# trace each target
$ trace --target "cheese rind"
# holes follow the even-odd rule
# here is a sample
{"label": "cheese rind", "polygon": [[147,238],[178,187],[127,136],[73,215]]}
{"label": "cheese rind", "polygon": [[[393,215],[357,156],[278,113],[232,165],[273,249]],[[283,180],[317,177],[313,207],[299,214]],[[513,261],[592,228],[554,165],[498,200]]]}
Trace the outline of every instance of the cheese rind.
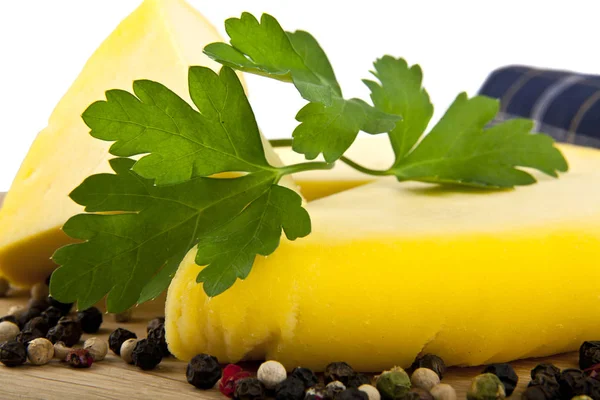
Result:
{"label": "cheese rind", "polygon": [[[111,143],[92,138],[80,115],[93,102],[103,99],[105,91],[111,89],[132,90],[132,82],[137,79],[158,80],[189,102],[187,77],[189,65],[205,65],[217,70],[221,67],[202,53],[203,46],[222,40],[213,26],[201,15],[183,0],[145,0],[134,12],[125,19],[94,53],[70,88],[58,104],[49,119],[48,126],[38,134],[11,187],[0,213],[0,271],[16,285],[28,286],[45,279],[57,266],[49,259],[57,248],[72,241],[60,229],[68,218],[84,210],[68,198],[68,194],[88,176],[109,171],[108,159],[115,158],[108,153]],[[275,165],[281,163],[267,143],[265,149],[269,161]],[[283,184],[292,186],[289,177]]]}
{"label": "cheese rind", "polygon": [[217,356],[222,363],[251,358],[280,360],[288,369],[300,365],[321,371],[331,361],[344,360],[360,371],[380,371],[395,365],[408,366],[420,351],[438,354],[450,365],[475,365],[548,355],[576,349],[584,341],[600,336],[600,272],[595,264],[600,255],[600,151],[563,145],[562,149],[571,165],[571,171],[556,180],[537,175],[541,183],[508,191],[484,192],[468,189],[453,190],[417,183],[376,182],[307,204],[314,228],[309,237],[292,242],[284,241],[272,256],[257,258],[250,276],[215,298],[208,299],[194,279],[201,267],[195,265],[193,251],[184,260],[168,291],[166,309],[167,338],[171,352],[184,361],[202,351]]}

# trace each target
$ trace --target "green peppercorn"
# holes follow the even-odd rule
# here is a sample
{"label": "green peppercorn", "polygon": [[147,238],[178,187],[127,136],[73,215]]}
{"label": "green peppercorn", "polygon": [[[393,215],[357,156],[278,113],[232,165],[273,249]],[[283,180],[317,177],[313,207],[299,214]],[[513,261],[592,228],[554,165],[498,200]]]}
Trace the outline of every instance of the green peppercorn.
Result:
{"label": "green peppercorn", "polygon": [[504,399],[506,396],[504,386],[498,377],[491,373],[485,373],[474,378],[471,386],[467,393],[467,400],[487,400]]}
{"label": "green peppercorn", "polygon": [[395,367],[391,370],[385,371],[377,378],[376,386],[384,400],[395,400],[400,399],[409,392],[411,385],[410,379],[407,373],[401,367]]}

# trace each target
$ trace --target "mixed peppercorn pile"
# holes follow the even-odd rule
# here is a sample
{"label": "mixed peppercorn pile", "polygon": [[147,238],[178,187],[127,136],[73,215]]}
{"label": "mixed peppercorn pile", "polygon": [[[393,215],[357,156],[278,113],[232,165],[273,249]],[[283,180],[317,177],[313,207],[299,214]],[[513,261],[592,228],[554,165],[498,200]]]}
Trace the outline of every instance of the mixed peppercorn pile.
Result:
{"label": "mixed peppercorn pile", "polygon": [[[299,367],[288,373],[281,363],[272,360],[262,363],[255,374],[233,363],[222,367],[216,357],[206,354],[198,354],[188,363],[186,371],[187,382],[201,390],[218,389],[224,396],[238,400],[259,400],[270,398],[277,400],[457,400],[456,390],[442,381],[446,368],[444,362],[440,357],[430,354],[419,355],[407,371],[399,367],[395,367],[372,378],[356,371],[345,362],[333,362],[326,367],[321,379],[310,369]],[[139,339],[135,333],[120,327],[111,333],[108,342],[93,336],[84,341],[83,347],[77,348],[83,333],[93,334],[98,332],[103,322],[103,314],[95,307],[72,314],[72,304],[60,303],[49,296],[47,283],[33,286],[27,307],[12,307],[7,315],[0,318],[0,362],[8,367],[15,367],[29,362],[34,365],[43,365],[56,358],[75,368],[89,368],[93,363],[104,360],[109,349],[128,363],[145,370],[152,370],[166,357],[170,356],[165,336],[164,317],[158,317],[147,323],[147,338]],[[531,370],[531,380],[521,396],[522,400],[600,400],[600,341],[583,342],[579,352],[579,369],[560,369],[551,364],[540,364]],[[518,376],[510,364],[490,364],[472,380],[467,396],[467,400],[486,400],[503,399],[512,395],[518,383]],[[114,316],[117,322],[125,322],[130,316],[130,312]],[[5,294],[8,284],[0,277],[0,296]]]}

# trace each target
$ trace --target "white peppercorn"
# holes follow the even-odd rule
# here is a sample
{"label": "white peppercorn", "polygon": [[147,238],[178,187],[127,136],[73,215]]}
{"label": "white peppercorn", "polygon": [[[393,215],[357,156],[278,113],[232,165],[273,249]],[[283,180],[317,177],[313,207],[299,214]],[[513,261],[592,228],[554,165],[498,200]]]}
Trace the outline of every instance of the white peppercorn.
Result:
{"label": "white peppercorn", "polygon": [[49,290],[48,286],[44,283],[43,282],[39,282],[32,286],[30,290],[30,297],[35,300],[45,300],[48,298],[49,294]]}
{"label": "white peppercorn", "polygon": [[359,385],[358,390],[365,392],[367,395],[369,400],[380,400],[381,396],[379,392],[374,386],[368,384],[364,384],[360,386]]}
{"label": "white peppercorn", "polygon": [[102,361],[106,357],[108,350],[108,344],[107,342],[96,337],[88,338],[84,343],[83,348],[88,351],[94,360],[95,361]]}
{"label": "white peppercorn", "polygon": [[120,323],[124,322],[128,322],[131,320],[132,316],[132,310],[130,309],[127,310],[123,312],[114,314],[114,317],[115,321]]}
{"label": "white peppercorn", "polygon": [[38,338],[29,342],[27,346],[27,356],[31,364],[36,365],[43,365],[48,363],[54,356],[54,346],[48,339],[44,338]]}
{"label": "white peppercorn", "polygon": [[338,381],[332,381],[327,384],[325,388],[325,394],[326,398],[331,399],[335,399],[339,394],[345,390],[346,390],[346,387],[342,382]]}
{"label": "white peppercorn", "polygon": [[16,338],[20,331],[18,325],[12,322],[8,321],[2,321],[0,324],[0,343],[11,340]]}
{"label": "white peppercorn", "polygon": [[287,372],[282,364],[276,361],[267,361],[261,364],[257,372],[257,379],[268,389],[274,389],[277,385],[285,380],[287,376]]}
{"label": "white peppercorn", "polygon": [[433,387],[430,391],[435,400],[457,400],[457,395],[455,389],[451,385],[443,383],[440,383]]}
{"label": "white peppercorn", "polygon": [[0,277],[0,297],[5,297],[7,294],[10,288],[10,285],[7,279],[3,277]]}
{"label": "white peppercorn", "polygon": [[16,316],[22,313],[26,310],[26,307],[22,305],[12,305],[8,310],[8,315],[14,315]]}
{"label": "white peppercorn", "polygon": [[61,361],[65,361],[66,357],[72,349],[72,348],[67,347],[62,341],[60,341],[54,344],[54,357],[61,360]]}
{"label": "white peppercorn", "polygon": [[427,368],[417,368],[413,373],[411,377],[411,387],[415,387],[423,389],[429,391],[435,386],[440,383],[440,379],[438,375],[432,370]]}
{"label": "white peppercorn", "polygon": [[120,355],[121,357],[126,363],[131,364],[133,363],[132,357],[133,351],[135,348],[138,341],[138,339],[132,338],[133,339],[129,339],[122,343],[120,350]]}

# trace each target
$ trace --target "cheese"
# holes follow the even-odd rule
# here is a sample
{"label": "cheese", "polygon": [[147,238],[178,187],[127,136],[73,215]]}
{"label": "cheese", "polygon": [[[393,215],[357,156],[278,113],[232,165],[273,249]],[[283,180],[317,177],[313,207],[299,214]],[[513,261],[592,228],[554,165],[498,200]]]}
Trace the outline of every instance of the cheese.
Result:
{"label": "cheese", "polygon": [[[11,187],[0,214],[0,271],[15,284],[28,286],[46,278],[56,266],[49,259],[56,249],[71,240],[59,229],[70,216],[81,212],[82,208],[68,198],[68,194],[89,175],[110,171],[107,161],[114,156],[107,154],[111,143],[94,139],[88,134],[89,130],[79,115],[92,103],[103,98],[105,90],[117,88],[131,90],[134,79],[149,79],[161,82],[188,101],[187,74],[189,65],[206,65],[216,70],[221,67],[202,53],[203,47],[211,42],[222,41],[213,26],[183,0],[145,0],[140,7],[127,17],[93,54],[71,87],[58,104],[50,117],[47,127],[38,134]],[[280,162],[267,144],[267,156],[274,165]]]}
{"label": "cheese", "polygon": [[584,341],[600,337],[600,271],[597,265],[600,249],[600,151],[561,144],[572,170],[558,179],[539,176],[539,184],[507,191],[485,192],[468,189],[445,189],[427,184],[378,181],[307,204],[314,225],[310,236],[293,242],[284,241],[272,256],[257,258],[250,276],[215,298],[208,299],[194,279],[202,267],[195,265],[193,250],[182,263],[168,291],[166,307],[167,340],[172,354],[185,361],[199,353],[210,353],[224,363],[250,359],[273,359],[281,362],[289,369],[300,365],[322,371],[328,362],[344,360],[360,371],[380,371],[394,365],[407,366],[421,351],[439,355],[450,365],[474,365],[543,356],[574,350]]}

